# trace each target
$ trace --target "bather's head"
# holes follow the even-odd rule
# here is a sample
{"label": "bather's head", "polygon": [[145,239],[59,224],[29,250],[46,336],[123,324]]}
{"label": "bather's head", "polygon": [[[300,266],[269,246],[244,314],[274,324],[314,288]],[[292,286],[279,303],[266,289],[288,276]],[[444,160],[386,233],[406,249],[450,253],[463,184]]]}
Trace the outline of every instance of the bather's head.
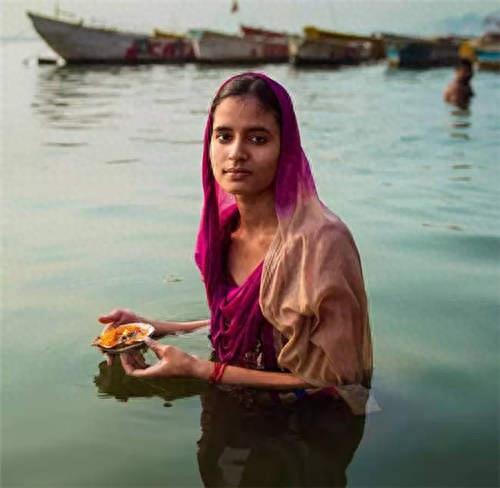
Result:
{"label": "bather's head", "polygon": [[217,182],[225,192],[235,195],[256,195],[271,190],[277,170],[281,146],[281,108],[275,93],[264,79],[252,74],[245,74],[231,79],[221,89],[213,100],[210,111],[213,123],[210,141],[210,161],[213,174]]}
{"label": "bather's head", "polygon": [[473,76],[473,67],[472,63],[469,59],[461,58],[456,66],[456,79],[460,82],[465,84],[470,82]]}

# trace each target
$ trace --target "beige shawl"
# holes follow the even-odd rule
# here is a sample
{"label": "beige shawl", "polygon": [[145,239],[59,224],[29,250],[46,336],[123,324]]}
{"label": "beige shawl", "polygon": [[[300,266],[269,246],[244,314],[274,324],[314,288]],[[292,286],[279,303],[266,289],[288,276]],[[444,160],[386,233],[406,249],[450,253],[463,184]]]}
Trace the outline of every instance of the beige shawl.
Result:
{"label": "beige shawl", "polygon": [[278,364],[314,387],[334,386],[356,414],[363,414],[368,397],[373,367],[372,358],[372,347],[366,296],[359,255],[352,237],[346,225],[315,198],[295,209],[293,217],[287,226],[282,226],[277,233],[265,258],[260,291],[260,304],[264,317],[287,339],[278,356]]}

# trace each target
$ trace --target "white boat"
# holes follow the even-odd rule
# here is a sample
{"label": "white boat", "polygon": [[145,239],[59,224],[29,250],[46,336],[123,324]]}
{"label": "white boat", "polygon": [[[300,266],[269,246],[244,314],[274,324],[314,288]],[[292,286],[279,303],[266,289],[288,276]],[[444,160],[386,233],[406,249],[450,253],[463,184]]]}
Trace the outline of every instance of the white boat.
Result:
{"label": "white boat", "polygon": [[74,22],[27,12],[36,31],[51,48],[68,63],[162,63],[190,61],[194,59],[192,42],[187,38],[173,35],[169,37],[164,34],[154,37],[147,34],[124,32],[112,29],[85,26],[82,21]]}
{"label": "white boat", "polygon": [[213,31],[212,30],[192,30],[188,32],[192,39],[194,52],[197,61],[209,63],[254,63],[271,62],[275,63],[288,61],[288,40],[285,35],[275,36],[265,35],[264,32],[270,32],[254,29],[252,33],[243,31],[243,36],[229,34]]}

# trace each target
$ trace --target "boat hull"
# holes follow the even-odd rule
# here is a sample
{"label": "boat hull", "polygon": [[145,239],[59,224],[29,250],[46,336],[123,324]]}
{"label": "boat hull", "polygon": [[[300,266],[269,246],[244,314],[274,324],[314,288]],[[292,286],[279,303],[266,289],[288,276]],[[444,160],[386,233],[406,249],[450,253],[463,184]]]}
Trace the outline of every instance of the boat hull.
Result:
{"label": "boat hull", "polygon": [[339,65],[356,65],[373,60],[371,53],[371,49],[369,43],[353,42],[345,42],[326,39],[320,39],[314,40],[302,39],[298,41],[292,41],[290,49],[292,62],[296,65],[314,65],[318,64]]}
{"label": "boat hull", "polygon": [[389,64],[394,67],[414,69],[420,69],[455,66],[458,62],[460,58],[460,48],[462,41],[454,38],[437,40],[413,38],[401,36],[386,35],[385,38],[387,46],[387,56]]}
{"label": "boat hull", "polygon": [[500,71],[500,46],[495,49],[480,48],[476,49],[475,53],[477,62],[479,69],[484,70]]}
{"label": "boat hull", "polygon": [[52,49],[68,63],[167,63],[172,62],[176,63],[190,61],[194,59],[192,44],[189,39],[179,39],[155,38],[150,36],[132,33],[121,32],[109,29],[102,29],[84,26],[80,23],[67,22],[31,13],[28,14],[36,31]]}
{"label": "boat hull", "polygon": [[303,28],[305,39],[312,41],[313,40],[325,40],[335,41],[340,44],[344,44],[354,43],[360,45],[364,45],[365,51],[369,49],[371,60],[378,60],[385,57],[385,42],[381,37],[360,35],[335,31],[330,31],[311,26],[307,26]]}
{"label": "boat hull", "polygon": [[279,39],[261,39],[250,36],[243,37],[228,35],[206,31],[193,31],[192,38],[194,52],[197,61],[204,63],[237,63],[250,64],[271,62],[275,63],[288,62],[289,55],[288,50],[288,41]]}

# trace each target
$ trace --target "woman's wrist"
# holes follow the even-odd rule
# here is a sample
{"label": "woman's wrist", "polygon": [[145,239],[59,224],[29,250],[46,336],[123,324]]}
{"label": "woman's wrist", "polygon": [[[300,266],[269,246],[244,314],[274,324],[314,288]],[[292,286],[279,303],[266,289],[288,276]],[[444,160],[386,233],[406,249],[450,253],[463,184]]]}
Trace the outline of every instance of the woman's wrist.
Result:
{"label": "woman's wrist", "polygon": [[256,370],[232,365],[230,366],[224,363],[209,361],[194,356],[190,366],[191,371],[190,375],[196,378],[215,383],[221,383],[233,385],[239,385],[245,387],[284,390],[299,388],[309,388],[313,386],[306,383],[300,378],[290,373]]}
{"label": "woman's wrist", "polygon": [[196,330],[209,324],[209,320],[201,320],[185,322],[157,321],[159,320],[150,321],[144,320],[148,323],[152,324],[155,329],[156,333],[155,335],[159,336],[172,335],[180,333],[187,333],[192,332]]}
{"label": "woman's wrist", "polygon": [[214,367],[214,362],[202,359],[197,357],[193,357],[193,361],[191,365],[191,375],[195,378],[208,381],[212,372]]}
{"label": "woman's wrist", "polygon": [[153,321],[150,321],[146,322],[154,326],[155,331],[154,335],[160,338],[170,334],[174,334],[175,333],[172,329],[171,324],[168,322],[152,320]]}

